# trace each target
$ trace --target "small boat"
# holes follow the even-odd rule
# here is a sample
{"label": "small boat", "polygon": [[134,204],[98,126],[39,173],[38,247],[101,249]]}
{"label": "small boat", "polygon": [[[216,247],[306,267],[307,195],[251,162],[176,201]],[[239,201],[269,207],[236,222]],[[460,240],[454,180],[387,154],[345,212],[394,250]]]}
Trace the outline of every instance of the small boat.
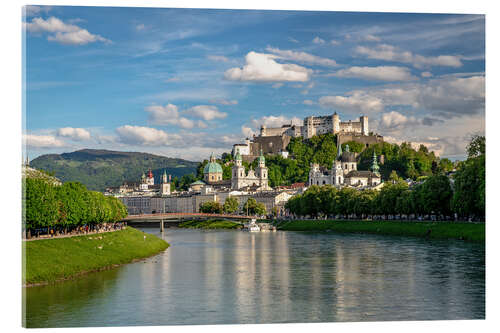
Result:
{"label": "small boat", "polygon": [[245,226],[243,230],[246,230],[252,232],[260,232],[261,230],[260,226],[256,223],[256,219],[252,219],[250,223],[246,225]]}

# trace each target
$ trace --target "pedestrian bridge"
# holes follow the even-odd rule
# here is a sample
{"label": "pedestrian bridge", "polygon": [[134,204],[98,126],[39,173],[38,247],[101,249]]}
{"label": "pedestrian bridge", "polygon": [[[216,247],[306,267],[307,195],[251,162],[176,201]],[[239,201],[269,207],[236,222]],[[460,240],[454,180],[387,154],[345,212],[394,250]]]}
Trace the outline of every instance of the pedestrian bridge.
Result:
{"label": "pedestrian bridge", "polygon": [[156,214],[151,214],[129,215],[125,218],[121,220],[121,222],[134,223],[157,223],[162,221],[166,223],[171,222],[177,223],[183,220],[194,219],[205,219],[214,218],[230,220],[243,221],[251,219],[257,219],[257,216],[241,215],[221,214],[199,213],[154,213]]}
{"label": "pedestrian bridge", "polygon": [[123,222],[127,222],[128,225],[133,226],[148,226],[155,227],[159,226],[161,231],[163,231],[166,225],[172,225],[174,226],[186,220],[197,219],[208,219],[213,218],[236,221],[243,223],[245,221],[251,219],[257,219],[257,216],[240,215],[220,214],[198,213],[154,213],[156,214],[151,214],[129,215],[120,221]]}

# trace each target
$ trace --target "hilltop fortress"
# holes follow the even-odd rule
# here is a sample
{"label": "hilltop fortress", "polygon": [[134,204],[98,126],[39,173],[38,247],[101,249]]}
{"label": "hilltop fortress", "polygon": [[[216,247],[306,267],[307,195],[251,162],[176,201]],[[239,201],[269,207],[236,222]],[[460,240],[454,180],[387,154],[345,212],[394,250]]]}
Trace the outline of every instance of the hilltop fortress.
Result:
{"label": "hilltop fortress", "polygon": [[304,118],[303,125],[288,124],[275,128],[269,128],[262,124],[258,137],[255,134],[252,140],[247,138],[244,143],[233,145],[232,153],[234,157],[238,151],[243,159],[250,162],[259,156],[261,150],[266,154],[279,154],[286,158],[288,157],[288,153],[286,149],[292,137],[301,137],[304,139],[309,139],[316,135],[331,133],[338,136],[338,143],[342,144],[346,142],[353,141],[362,143],[368,146],[379,142],[383,142],[383,137],[379,135],[370,133],[369,128],[368,116],[360,116],[358,121],[341,121],[339,116],[336,112],[332,115],[328,116],[312,116]]}

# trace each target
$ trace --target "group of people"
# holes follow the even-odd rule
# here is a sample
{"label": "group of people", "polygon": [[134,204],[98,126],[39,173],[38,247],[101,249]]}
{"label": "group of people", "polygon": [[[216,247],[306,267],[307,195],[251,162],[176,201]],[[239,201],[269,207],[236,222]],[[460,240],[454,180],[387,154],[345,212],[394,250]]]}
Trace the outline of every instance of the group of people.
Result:
{"label": "group of people", "polygon": [[80,235],[92,233],[108,232],[111,231],[121,230],[126,227],[126,222],[115,222],[113,223],[91,224],[87,224],[70,229],[63,227],[52,227],[44,228],[33,230],[26,230],[26,238],[41,238],[39,237],[46,238],[47,236],[51,238],[56,237],[67,237],[73,235]]}

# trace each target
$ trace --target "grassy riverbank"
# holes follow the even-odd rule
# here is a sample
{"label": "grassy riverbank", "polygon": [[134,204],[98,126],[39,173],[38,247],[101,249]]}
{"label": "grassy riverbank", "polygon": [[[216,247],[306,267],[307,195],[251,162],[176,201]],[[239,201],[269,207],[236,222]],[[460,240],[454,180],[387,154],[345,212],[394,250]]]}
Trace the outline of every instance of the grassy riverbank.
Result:
{"label": "grassy riverbank", "polygon": [[209,219],[207,220],[192,220],[184,222],[178,225],[180,228],[203,229],[237,229],[241,228],[241,224],[239,223],[225,220]]}
{"label": "grassy riverbank", "polygon": [[144,233],[128,226],[125,230],[65,238],[40,240],[23,242],[23,261],[23,283],[28,286],[33,284],[54,282],[60,280],[66,279],[92,271],[107,269],[139,259],[151,256],[164,250],[170,245],[163,240],[153,235]]}
{"label": "grassy riverbank", "polygon": [[299,220],[283,222],[278,225],[278,230],[297,231],[328,231],[358,233],[364,233],[388,235],[411,236],[432,238],[435,239],[457,239],[476,242],[485,242],[485,224],[460,223],[448,222],[414,222],[392,221],[349,221],[327,220]]}

